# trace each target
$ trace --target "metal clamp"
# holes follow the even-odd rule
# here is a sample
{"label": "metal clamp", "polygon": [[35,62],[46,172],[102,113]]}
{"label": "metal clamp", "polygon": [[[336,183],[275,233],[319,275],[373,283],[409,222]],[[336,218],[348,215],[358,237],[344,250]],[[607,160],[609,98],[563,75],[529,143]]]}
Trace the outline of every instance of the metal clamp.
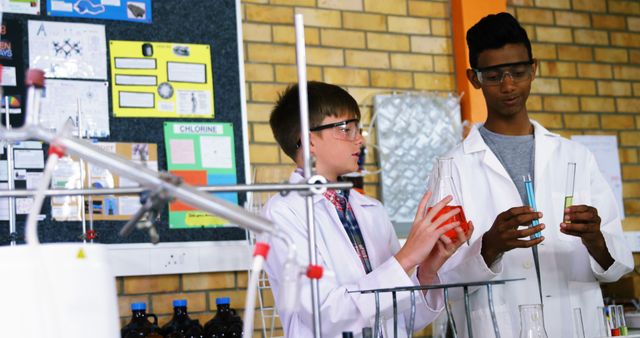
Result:
{"label": "metal clamp", "polygon": [[[124,226],[118,234],[123,237],[127,236],[133,231],[134,227],[140,229],[147,229],[152,243],[156,245],[159,241],[159,235],[156,228],[156,224],[160,219],[161,214],[167,203],[174,199],[166,189],[160,187],[156,190],[143,192],[140,197],[141,207]],[[166,173],[160,173],[160,178],[165,181],[169,182],[170,184],[177,185],[181,184],[181,179]],[[148,216],[143,221],[144,215]]]}
{"label": "metal clamp", "polygon": [[[326,178],[324,176],[320,175],[313,175],[308,179],[307,183],[311,185],[321,184],[325,184],[328,182]],[[310,188],[310,193],[318,195],[323,193],[328,189],[324,186],[314,186]]]}

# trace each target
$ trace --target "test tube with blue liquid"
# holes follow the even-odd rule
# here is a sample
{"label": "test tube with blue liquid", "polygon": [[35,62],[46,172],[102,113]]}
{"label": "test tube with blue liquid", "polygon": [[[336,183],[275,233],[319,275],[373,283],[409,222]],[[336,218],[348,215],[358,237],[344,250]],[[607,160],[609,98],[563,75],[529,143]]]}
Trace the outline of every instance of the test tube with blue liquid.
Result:
{"label": "test tube with blue liquid", "polygon": [[[534,192],[533,184],[530,173],[529,175],[523,176],[523,178],[526,192],[528,201],[528,205],[532,208],[534,212],[537,211]],[[536,239],[542,237],[539,231],[530,236],[531,239]],[[539,225],[538,219],[534,219],[532,222],[531,227],[535,227]]]}

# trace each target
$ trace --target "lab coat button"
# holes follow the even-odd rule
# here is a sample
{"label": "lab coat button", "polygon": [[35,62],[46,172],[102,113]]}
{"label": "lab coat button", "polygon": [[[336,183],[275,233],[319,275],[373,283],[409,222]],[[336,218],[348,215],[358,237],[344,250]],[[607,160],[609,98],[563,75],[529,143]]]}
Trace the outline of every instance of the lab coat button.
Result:
{"label": "lab coat button", "polygon": [[524,269],[530,269],[532,266],[532,262],[530,261],[525,261],[522,265]]}

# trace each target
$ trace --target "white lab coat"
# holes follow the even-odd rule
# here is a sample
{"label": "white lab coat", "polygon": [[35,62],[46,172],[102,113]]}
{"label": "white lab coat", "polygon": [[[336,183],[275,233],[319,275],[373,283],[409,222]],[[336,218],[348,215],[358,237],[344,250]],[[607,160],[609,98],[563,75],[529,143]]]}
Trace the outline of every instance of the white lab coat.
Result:
{"label": "white lab coat", "polygon": [[[544,242],[539,246],[545,326],[549,337],[574,338],[573,308],[581,308],[586,337],[595,337],[598,326],[596,308],[604,303],[598,282],[613,282],[632,270],[633,262],[631,253],[624,240],[616,203],[612,191],[601,175],[594,157],[584,146],[550,132],[533,120],[534,125],[535,147],[535,173],[534,188],[537,207],[543,214],[541,221],[546,225]],[[467,218],[473,221],[475,227],[470,246],[463,246],[440,270],[439,276],[442,283],[496,279],[523,278],[527,280],[494,287],[494,296],[498,322],[503,337],[518,337],[520,328],[518,304],[540,304],[535,268],[531,248],[508,251],[489,269],[480,255],[483,234],[489,230],[498,214],[510,208],[523,205],[516,187],[504,167],[483,140],[476,125],[462,144],[447,155],[453,157],[453,174]],[[605,272],[589,254],[579,238],[562,234],[559,226],[563,217],[566,174],[568,161],[577,163],[573,205],[585,204],[597,208],[601,220],[601,228],[609,251],[615,262]],[[471,314],[475,337],[494,337],[485,288],[474,289],[470,299]],[[453,304],[454,314],[460,337],[467,337],[463,301],[458,298]]]}
{"label": "white lab coat", "polygon": [[[347,293],[347,290],[362,290],[418,285],[415,273],[410,278],[394,257],[400,246],[394,230],[384,208],[379,201],[362,195],[354,190],[350,190],[349,200],[361,230],[373,269],[372,273],[366,274],[360,259],[348,238],[334,206],[323,195],[315,195],[313,199],[315,211],[318,264],[332,272],[335,276],[324,276],[319,283],[321,309],[322,337],[342,337],[342,331],[351,331],[359,338],[363,327],[374,327],[375,301],[373,294]],[[296,247],[297,259],[300,263],[308,264],[307,229],[305,199],[296,192],[291,192],[285,196],[277,195],[270,199],[263,210],[264,215],[292,237]],[[279,311],[286,337],[297,338],[313,336],[311,297],[309,279],[303,277],[299,284],[299,306],[296,312]],[[282,240],[270,239],[271,248],[265,266],[278,308],[283,290],[283,268],[287,251]],[[430,291],[425,298],[421,292],[416,292],[416,310],[415,328],[422,328],[432,321],[444,306],[442,291]],[[410,314],[410,294],[406,292],[397,293],[399,320],[398,325],[399,337],[405,337]],[[393,337],[393,308],[391,294],[381,294],[380,302],[383,327],[386,331],[385,337]],[[291,183],[300,182],[304,177],[294,172],[289,179]]]}

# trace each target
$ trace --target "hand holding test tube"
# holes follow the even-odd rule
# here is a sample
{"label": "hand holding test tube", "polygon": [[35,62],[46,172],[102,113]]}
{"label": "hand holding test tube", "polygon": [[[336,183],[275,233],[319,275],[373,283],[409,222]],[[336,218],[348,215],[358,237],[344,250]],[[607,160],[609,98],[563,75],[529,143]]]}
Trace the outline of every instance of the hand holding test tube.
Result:
{"label": "hand holding test tube", "polygon": [[562,223],[560,224],[561,232],[567,235],[580,237],[583,243],[591,255],[602,268],[606,270],[613,264],[614,260],[608,250],[603,236],[600,230],[601,222],[597,209],[588,205],[573,205],[575,182],[576,163],[572,162],[568,162],[565,189],[564,213]]}
{"label": "hand holding test tube", "polygon": [[[527,194],[528,204],[534,211],[538,211],[536,205],[533,185],[530,174],[523,177],[525,188]],[[542,237],[539,231],[530,236],[531,239],[536,239]],[[534,227],[539,225],[539,219],[533,219],[530,227]]]}

